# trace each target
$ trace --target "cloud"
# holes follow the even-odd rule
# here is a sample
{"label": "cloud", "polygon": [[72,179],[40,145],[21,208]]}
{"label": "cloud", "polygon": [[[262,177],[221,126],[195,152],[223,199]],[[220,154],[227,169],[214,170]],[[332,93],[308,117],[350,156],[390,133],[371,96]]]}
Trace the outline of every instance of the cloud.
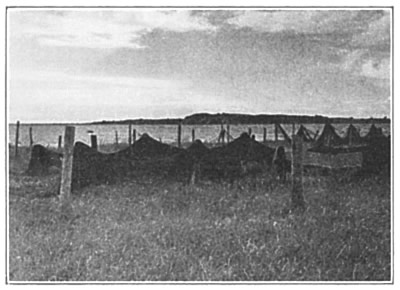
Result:
{"label": "cloud", "polygon": [[250,10],[248,11],[238,12],[236,16],[228,20],[228,23],[240,28],[243,27],[249,27],[259,31],[276,33],[277,32],[289,31],[299,33],[311,34],[320,33],[330,33],[338,31],[344,32],[355,28],[349,25],[357,16],[360,11],[352,10],[344,10],[340,11],[334,10],[329,11],[323,10],[300,10],[264,11],[254,11]]}
{"label": "cloud", "polygon": [[188,11],[96,11],[98,10],[90,11],[86,10],[80,11],[60,11],[12,11],[10,14],[10,37],[18,38],[25,37],[36,38],[41,45],[54,46],[86,47],[93,48],[131,48],[135,49],[144,48],[140,43],[140,37],[144,34],[156,29],[178,32],[184,32],[193,30],[200,31],[212,31],[215,29],[205,18],[200,15],[193,15]]}
{"label": "cloud", "polygon": [[366,30],[359,34],[355,34],[351,42],[351,45],[356,46],[368,47],[373,46],[382,46],[380,45],[389,46],[390,44],[390,32],[391,16],[389,12],[385,11],[382,16],[375,20],[369,23]]}

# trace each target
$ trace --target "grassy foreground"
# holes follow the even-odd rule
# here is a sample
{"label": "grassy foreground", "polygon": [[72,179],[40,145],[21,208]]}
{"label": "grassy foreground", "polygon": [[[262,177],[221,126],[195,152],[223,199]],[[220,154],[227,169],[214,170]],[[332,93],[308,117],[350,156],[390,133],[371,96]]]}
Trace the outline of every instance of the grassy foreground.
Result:
{"label": "grassy foreground", "polygon": [[290,213],[290,185],[277,184],[266,178],[243,181],[233,185],[221,183],[202,182],[195,186],[188,186],[167,180],[135,180],[112,186],[92,186],[81,191],[72,200],[70,209],[60,210],[57,196],[52,195],[56,191],[57,175],[39,178],[23,175],[27,165],[27,152],[22,151],[20,159],[10,158],[9,197],[9,267],[8,280],[16,281],[305,281],[389,281],[391,277],[391,214],[390,181],[388,177],[378,176],[345,182],[331,177],[306,177],[304,186],[307,208],[303,213]]}

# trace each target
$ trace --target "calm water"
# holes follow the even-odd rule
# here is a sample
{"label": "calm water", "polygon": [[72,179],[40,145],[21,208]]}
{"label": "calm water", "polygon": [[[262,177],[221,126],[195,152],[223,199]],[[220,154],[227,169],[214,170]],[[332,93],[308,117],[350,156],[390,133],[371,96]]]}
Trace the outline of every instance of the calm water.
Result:
{"label": "calm water", "polygon": [[[115,142],[115,131],[118,131],[118,138],[120,143],[128,143],[128,125],[76,125],[75,140],[90,144],[90,139],[89,130],[93,131],[97,136],[99,144],[110,144]],[[20,132],[19,143],[24,146],[29,146],[29,127],[32,127],[34,143],[39,144],[53,146],[57,146],[58,142],[58,136],[64,135],[65,125],[30,125],[20,124]],[[152,137],[165,143],[172,143],[176,142],[177,136],[177,125],[134,125],[131,129],[136,129],[137,135],[137,140],[143,133],[147,133]],[[191,142],[192,138],[192,129],[195,129],[195,138],[203,141],[210,142],[216,142],[221,128],[221,125],[182,125],[182,143]],[[267,128],[267,140],[274,140],[274,125],[270,124],[266,125],[230,125],[230,134],[233,138],[237,138],[243,132],[247,132],[250,127],[253,133],[258,141],[263,141],[263,128]],[[15,140],[15,134],[16,124],[9,124],[9,143],[14,144]],[[322,132],[324,124],[308,124],[304,127],[314,132],[318,131]],[[355,127],[359,129],[362,136],[366,135],[371,125],[367,124],[354,124]],[[343,136],[348,126],[345,124],[333,124],[337,132]],[[383,128],[384,135],[390,135],[390,124],[379,124],[375,126]],[[293,129],[291,124],[285,125],[281,125],[290,136]],[[297,131],[300,125],[296,125],[295,130]],[[278,137],[283,140],[283,135]]]}

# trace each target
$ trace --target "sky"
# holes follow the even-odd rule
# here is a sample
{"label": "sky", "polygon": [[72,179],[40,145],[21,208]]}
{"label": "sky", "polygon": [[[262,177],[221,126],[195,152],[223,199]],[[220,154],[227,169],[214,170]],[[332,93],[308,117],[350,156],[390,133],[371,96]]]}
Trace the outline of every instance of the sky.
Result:
{"label": "sky", "polygon": [[195,113],[297,114],[354,117],[379,117],[390,116],[391,90],[391,10],[303,10],[230,9],[210,10],[122,8],[118,9],[9,9],[7,13],[7,90],[10,122],[79,122],[144,118],[179,118]]}

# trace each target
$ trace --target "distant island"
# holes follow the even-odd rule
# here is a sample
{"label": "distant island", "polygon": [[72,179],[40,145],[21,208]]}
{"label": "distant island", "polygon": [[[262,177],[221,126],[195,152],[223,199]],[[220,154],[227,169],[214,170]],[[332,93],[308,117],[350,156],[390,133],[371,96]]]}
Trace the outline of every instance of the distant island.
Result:
{"label": "distant island", "polygon": [[215,114],[203,113],[198,113],[182,118],[143,119],[135,119],[119,120],[90,122],[89,124],[97,125],[110,124],[159,125],[175,125],[179,124],[188,125],[206,125],[227,124],[231,124],[235,125],[240,124],[272,124],[276,123],[283,124],[305,124],[336,123],[356,124],[357,123],[390,123],[390,118],[363,118],[341,117],[329,117],[317,115],[313,116],[303,115],[295,115],[273,114],[274,115],[262,114],[255,115],[247,114],[241,114],[219,113]]}

